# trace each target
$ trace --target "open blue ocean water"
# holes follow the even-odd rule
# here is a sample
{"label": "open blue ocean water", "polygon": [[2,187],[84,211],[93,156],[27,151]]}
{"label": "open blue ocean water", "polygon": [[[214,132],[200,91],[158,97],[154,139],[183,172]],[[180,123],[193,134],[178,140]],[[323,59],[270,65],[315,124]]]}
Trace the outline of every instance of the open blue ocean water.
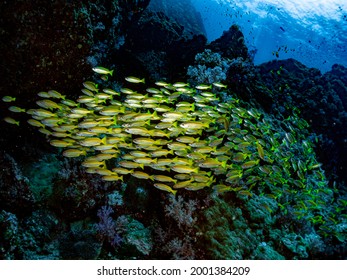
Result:
{"label": "open blue ocean water", "polygon": [[343,0],[252,0],[231,1],[227,0],[192,0],[193,4],[201,14],[207,34],[207,38],[211,41],[217,38],[233,24],[239,25],[246,39],[247,45],[250,49],[255,48],[257,51],[254,62],[258,64],[277,58],[283,59],[290,58],[296,59],[308,66],[317,68],[324,72],[329,71],[335,62],[347,66],[347,2]]}

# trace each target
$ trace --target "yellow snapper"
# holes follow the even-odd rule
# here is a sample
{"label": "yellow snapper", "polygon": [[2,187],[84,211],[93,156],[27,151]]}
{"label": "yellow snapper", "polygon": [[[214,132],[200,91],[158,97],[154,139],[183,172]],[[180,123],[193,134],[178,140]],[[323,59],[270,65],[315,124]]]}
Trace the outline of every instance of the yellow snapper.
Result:
{"label": "yellow snapper", "polygon": [[7,102],[12,102],[16,100],[16,98],[15,97],[7,96],[3,96],[2,101]]}
{"label": "yellow snapper", "polygon": [[16,106],[10,106],[8,109],[13,112],[18,113],[26,112],[26,110]]}
{"label": "yellow snapper", "polygon": [[19,126],[19,121],[17,121],[10,117],[6,117],[5,116],[4,121],[10,124],[13,124]]}
{"label": "yellow snapper", "polygon": [[92,138],[84,138],[86,139],[79,141],[80,145],[88,147],[93,146],[101,145],[102,144],[106,144],[106,137],[102,138],[102,139],[94,137],[90,137]]}
{"label": "yellow snapper", "polygon": [[139,179],[148,179],[153,180],[153,176],[150,176],[150,175],[146,173],[141,171],[136,171],[135,169],[135,171],[131,173],[131,176],[135,177]]}
{"label": "yellow snapper", "polygon": [[155,187],[159,189],[173,194],[174,196],[177,192],[177,190],[174,190],[169,186],[165,184],[161,183],[155,183],[154,186]]}
{"label": "yellow snapper", "polygon": [[199,168],[198,167],[194,167],[183,165],[173,165],[175,166],[171,166],[171,169],[176,172],[179,173],[197,173],[199,172]]}
{"label": "yellow snapper", "polygon": [[142,79],[136,78],[138,77],[128,76],[130,77],[126,77],[125,80],[131,83],[145,83],[145,79],[144,78]]}
{"label": "yellow snapper", "polygon": [[85,150],[73,149],[68,149],[64,151],[63,154],[66,157],[72,158],[81,156],[82,155],[86,155],[86,151]]}
{"label": "yellow snapper", "polygon": [[97,73],[100,74],[104,75],[108,75],[108,74],[112,76],[114,71],[115,70],[110,70],[106,68],[99,66],[95,67],[93,67],[92,70]]}
{"label": "yellow snapper", "polygon": [[119,180],[123,181],[123,176],[113,175],[104,175],[106,176],[102,176],[102,180],[110,182],[115,181],[119,181]]}
{"label": "yellow snapper", "polygon": [[48,93],[49,97],[60,99],[65,99],[65,96],[58,92],[59,91],[54,90],[50,90],[46,93]]}

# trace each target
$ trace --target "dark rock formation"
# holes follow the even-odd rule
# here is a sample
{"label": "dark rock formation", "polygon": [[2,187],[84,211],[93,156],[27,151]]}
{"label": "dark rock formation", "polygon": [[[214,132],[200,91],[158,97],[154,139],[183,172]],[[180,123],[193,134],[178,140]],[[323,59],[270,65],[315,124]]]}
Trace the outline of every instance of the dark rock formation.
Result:
{"label": "dark rock formation", "polygon": [[246,46],[243,34],[237,25],[232,25],[228,30],[223,32],[222,36],[209,44],[208,48],[210,48],[213,52],[217,52],[221,54],[224,58],[233,59],[241,57],[244,61],[249,59],[248,50]]}
{"label": "dark rock formation", "polygon": [[[126,65],[121,68],[135,69],[135,75],[137,69],[141,71],[140,66],[144,67],[148,76],[155,80],[162,78],[176,79],[181,78],[185,75],[187,66],[193,63],[195,55],[206,47],[206,38],[202,35],[186,36],[185,28],[174,20],[161,12],[154,12],[146,11],[138,22],[134,23],[128,30],[125,43],[121,51],[125,51],[122,59]],[[128,65],[134,65],[134,68]]]}
{"label": "dark rock formation", "polygon": [[205,29],[202,20],[201,16],[195,9],[192,5],[191,0],[152,0],[147,8],[151,11],[156,12],[162,12],[166,15],[171,19],[175,21],[184,27],[184,37],[192,37],[195,35],[206,35]]}

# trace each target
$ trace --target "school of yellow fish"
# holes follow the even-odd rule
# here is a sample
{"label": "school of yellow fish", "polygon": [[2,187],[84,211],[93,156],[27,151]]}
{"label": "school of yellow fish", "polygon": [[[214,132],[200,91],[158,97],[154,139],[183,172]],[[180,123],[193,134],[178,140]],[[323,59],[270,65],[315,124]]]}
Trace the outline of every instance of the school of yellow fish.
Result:
{"label": "school of yellow fish", "polygon": [[[83,83],[82,93],[75,102],[54,90],[37,93],[40,98],[37,102],[38,108],[26,110],[12,105],[9,110],[15,113],[26,113],[30,115],[28,123],[47,136],[51,145],[63,149],[63,155],[70,158],[83,157],[82,164],[88,173],[98,174],[106,181],[123,180],[125,176],[132,176],[139,179],[151,180],[156,188],[175,194],[178,189],[197,190],[205,188],[212,188],[220,192],[233,190],[245,195],[251,196],[249,189],[243,186],[250,186],[272,173],[291,173],[283,169],[276,161],[276,153],[280,153],[277,157],[282,159],[284,150],[274,151],[274,147],[284,144],[290,146],[295,140],[293,136],[294,131],[286,133],[283,139],[272,130],[269,119],[256,109],[246,109],[239,105],[239,99],[231,98],[226,102],[221,102],[220,97],[226,86],[221,83],[191,87],[187,83],[179,82],[170,84],[160,80],[152,87],[146,87],[144,79],[133,77],[125,77],[126,83],[135,84],[137,91],[124,87],[117,91],[89,81]],[[101,67],[92,69],[101,75],[112,75],[112,71]],[[13,124],[19,124],[15,119],[8,117],[4,121]],[[14,102],[14,98],[5,95],[3,102]]]}

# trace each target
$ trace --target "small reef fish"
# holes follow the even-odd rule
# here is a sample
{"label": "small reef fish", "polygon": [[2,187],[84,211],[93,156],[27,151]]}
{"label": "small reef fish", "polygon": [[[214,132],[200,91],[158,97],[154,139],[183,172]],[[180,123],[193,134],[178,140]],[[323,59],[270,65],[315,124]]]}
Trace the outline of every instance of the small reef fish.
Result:
{"label": "small reef fish", "polygon": [[167,82],[163,81],[159,81],[155,82],[156,85],[162,87],[168,86],[169,84]]}
{"label": "small reef fish", "polygon": [[37,120],[33,119],[29,119],[27,122],[31,125],[37,127],[39,127],[44,128],[45,126],[45,125]]}
{"label": "small reef fish", "polygon": [[92,138],[86,138],[80,141],[79,143],[81,146],[90,147],[99,145],[104,144],[106,144],[106,137],[105,137],[102,139],[94,137],[90,137]]}
{"label": "small reef fish", "polygon": [[135,171],[131,173],[131,176],[135,177],[139,179],[149,179],[153,181],[153,176],[151,176],[148,174],[144,172],[140,171]]}
{"label": "small reef fish", "polygon": [[57,104],[57,103],[53,101],[48,99],[43,99],[45,100],[40,100],[36,101],[36,104],[45,109],[61,109],[62,107],[62,106]]}
{"label": "small reef fish", "polygon": [[68,149],[63,152],[63,155],[66,157],[73,158],[78,157],[82,155],[86,155],[86,151],[84,150],[72,149]]}
{"label": "small reef fish", "polygon": [[2,99],[2,101],[7,102],[7,103],[15,101],[17,99],[15,97],[7,96],[3,96]]}
{"label": "small reef fish", "polygon": [[19,121],[17,121],[10,117],[6,117],[5,116],[4,121],[10,124],[13,124],[19,126]]}
{"label": "small reef fish", "polygon": [[26,110],[22,108],[15,106],[10,106],[8,109],[13,112],[18,113],[26,112]]}
{"label": "small reef fish", "polygon": [[87,89],[93,92],[98,92],[98,85],[95,83],[91,81],[85,81],[84,83],[83,81],[83,86]]}
{"label": "small reef fish", "polygon": [[95,72],[99,74],[106,75],[111,75],[112,77],[114,70],[110,70],[106,68],[98,66],[96,67],[94,67],[91,69]]}
{"label": "small reef fish", "polygon": [[161,182],[165,182],[167,183],[171,182],[175,184],[176,182],[177,184],[177,180],[172,178],[168,176],[162,175],[153,175],[154,180]]}
{"label": "small reef fish", "polygon": [[227,88],[227,86],[219,82],[214,82],[213,85],[219,88]]}
{"label": "small reef fish", "polygon": [[195,122],[191,121],[193,122],[185,122],[180,124],[181,127],[187,129],[200,129],[209,127],[209,123],[206,122],[206,123],[194,121]]}
{"label": "small reef fish", "polygon": [[212,87],[212,85],[199,84],[199,86],[198,84],[195,88],[199,90],[205,90],[213,88]]}
{"label": "small reef fish", "polygon": [[171,167],[172,170],[178,173],[197,173],[199,172],[199,168],[197,167],[192,167],[184,165],[175,165]]}
{"label": "small reef fish", "polygon": [[165,184],[161,183],[155,183],[154,186],[155,187],[159,189],[173,194],[174,195],[176,195],[177,191],[178,190],[174,190],[169,186]]}
{"label": "small reef fish", "polygon": [[123,181],[123,176],[113,175],[104,175],[103,177],[102,175],[102,180],[110,182],[118,181],[120,181],[118,180]]}
{"label": "small reef fish", "polygon": [[118,174],[125,175],[130,174],[134,172],[134,170],[120,167],[115,167],[117,168],[113,168],[112,171]]}
{"label": "small reef fish", "polygon": [[123,161],[118,162],[119,165],[125,168],[135,169],[138,168],[144,169],[144,164],[142,164],[130,161],[123,160]]}
{"label": "small reef fish", "polygon": [[37,109],[33,111],[33,114],[37,116],[45,118],[48,117],[55,117],[56,115],[55,113],[48,111],[44,109]]}
{"label": "small reef fish", "polygon": [[65,96],[58,92],[59,91],[54,90],[50,90],[46,93],[48,93],[49,97],[59,99],[65,99]]}
{"label": "small reef fish", "polygon": [[106,88],[102,90],[104,91],[103,92],[111,95],[118,96],[120,95],[120,93],[112,89]]}
{"label": "small reef fish", "polygon": [[132,76],[128,76],[130,77],[126,77],[125,80],[131,83],[145,83],[145,79],[144,78],[142,79]]}
{"label": "small reef fish", "polygon": [[49,92],[40,92],[37,94],[39,97],[46,98],[51,98],[50,94],[47,93]]}
{"label": "small reef fish", "polygon": [[189,84],[187,83],[181,82],[177,82],[172,85],[172,86],[176,88],[180,88],[189,86]]}
{"label": "small reef fish", "polygon": [[[72,145],[72,143],[61,140],[56,140],[54,139],[50,141],[50,144],[55,147],[67,147]],[[66,152],[65,150],[64,153]]]}

